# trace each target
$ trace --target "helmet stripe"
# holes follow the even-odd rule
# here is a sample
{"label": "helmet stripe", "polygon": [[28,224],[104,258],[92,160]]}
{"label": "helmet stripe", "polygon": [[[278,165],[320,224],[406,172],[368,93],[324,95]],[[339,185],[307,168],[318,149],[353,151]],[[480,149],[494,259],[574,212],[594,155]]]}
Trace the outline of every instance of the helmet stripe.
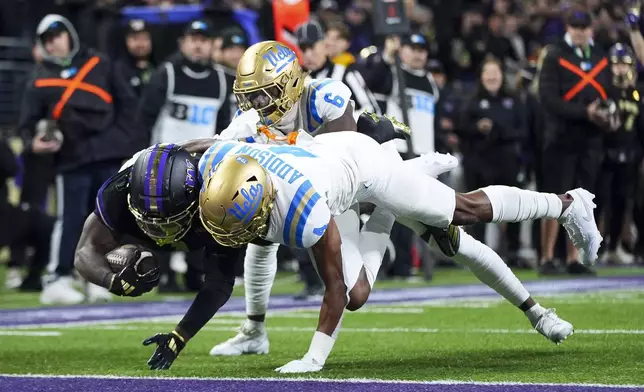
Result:
{"label": "helmet stripe", "polygon": [[[154,155],[156,155],[156,151],[153,150],[150,155],[152,155],[148,158],[148,162],[144,178],[144,189],[150,194],[152,193],[151,186],[152,181],[151,181],[153,166],[155,159]],[[145,211],[148,212],[152,209],[151,200],[150,196],[144,196],[145,206]]]}
{"label": "helmet stripe", "polygon": [[167,160],[169,156],[170,152],[175,146],[174,144],[169,144],[162,149],[161,155],[159,161],[159,165],[157,169],[156,193],[155,194],[156,198],[157,210],[159,213],[163,212],[163,202],[160,195],[163,195],[163,188],[164,178]]}

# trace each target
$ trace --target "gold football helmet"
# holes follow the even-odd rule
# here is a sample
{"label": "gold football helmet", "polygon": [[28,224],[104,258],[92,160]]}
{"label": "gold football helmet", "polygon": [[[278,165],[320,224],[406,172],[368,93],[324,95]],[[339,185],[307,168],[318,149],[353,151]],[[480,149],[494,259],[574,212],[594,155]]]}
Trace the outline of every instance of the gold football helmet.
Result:
{"label": "gold football helmet", "polygon": [[265,125],[272,125],[278,122],[299,100],[303,92],[305,79],[307,75],[302,69],[294,52],[285,45],[276,41],[263,41],[249,47],[244,53],[237,67],[236,79],[233,86],[233,90],[239,106],[242,111],[246,111],[252,108],[256,109]]}
{"label": "gold football helmet", "polygon": [[200,217],[204,227],[220,245],[231,247],[238,247],[246,244],[261,235],[265,235],[268,229],[268,221],[275,197],[274,187],[266,170],[253,158],[247,155],[234,155],[225,158],[218,164],[205,180],[199,197]]}

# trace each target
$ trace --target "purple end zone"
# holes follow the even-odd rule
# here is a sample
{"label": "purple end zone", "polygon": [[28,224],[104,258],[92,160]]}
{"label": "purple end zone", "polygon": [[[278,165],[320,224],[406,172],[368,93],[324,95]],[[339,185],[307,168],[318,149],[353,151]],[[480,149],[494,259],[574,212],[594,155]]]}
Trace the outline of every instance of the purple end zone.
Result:
{"label": "purple end zone", "polygon": [[414,392],[418,391],[447,392],[547,392],[618,391],[627,392],[644,391],[644,388],[622,388],[606,386],[566,385],[522,385],[442,384],[363,382],[318,382],[313,380],[301,381],[257,380],[208,380],[186,379],[128,379],[41,377],[0,377],[0,390],[15,392],[95,392],[114,392],[118,391],[137,392],[163,391],[184,392],[200,392],[223,391],[228,392],[243,391],[282,392],[342,392],[346,391],[357,392]]}

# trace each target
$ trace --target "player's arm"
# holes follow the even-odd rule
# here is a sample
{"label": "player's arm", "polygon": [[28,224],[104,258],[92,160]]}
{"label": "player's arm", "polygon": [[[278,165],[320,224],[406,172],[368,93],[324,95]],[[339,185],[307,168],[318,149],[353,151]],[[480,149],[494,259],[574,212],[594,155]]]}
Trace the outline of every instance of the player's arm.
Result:
{"label": "player's arm", "polygon": [[315,99],[314,104],[319,117],[316,121],[322,120],[323,124],[316,133],[316,135],[327,133],[343,131],[357,131],[357,125],[354,116],[354,109],[351,100],[352,93],[348,86],[341,82],[335,80],[331,81],[317,81],[319,87],[313,86]]}
{"label": "player's arm", "polygon": [[322,333],[330,337],[333,333],[338,325],[342,316],[344,308],[347,304],[347,289],[344,282],[342,267],[341,239],[339,230],[332,217],[325,232],[316,244],[310,247],[317,265],[321,277],[325,285],[325,292],[319,318],[317,331]]}
{"label": "player's arm", "polygon": [[344,282],[342,266],[341,239],[339,230],[334,220],[330,217],[328,224],[319,229],[326,228],[326,230],[310,248],[314,261],[318,267],[318,271],[325,285],[325,291],[319,317],[318,326],[310,345],[308,351],[302,359],[292,361],[283,366],[276,369],[280,373],[301,373],[318,371],[322,369],[335,343],[334,333],[340,324],[344,309],[347,304],[347,288]]}
{"label": "player's arm", "polygon": [[338,118],[334,120],[328,122],[315,134],[317,135],[334,132],[347,131],[357,131],[357,125],[356,121],[354,117],[354,111],[351,105],[352,104],[348,104],[346,109],[344,113]]}
{"label": "player's arm", "polygon": [[205,138],[193,139],[180,142],[175,144],[180,145],[184,149],[190,153],[194,153],[201,154],[205,153],[206,150],[215,143],[215,142],[219,140],[213,137],[211,138]]}
{"label": "player's arm", "polygon": [[159,333],[145,340],[144,345],[157,344],[156,349],[148,361],[151,370],[164,370],[169,369],[187,343],[215,314],[227,301],[231,296],[235,279],[234,270],[235,262],[239,257],[240,250],[236,248],[230,248],[216,247],[214,251],[207,249],[204,263],[205,275],[205,282],[185,315],[172,332],[168,333]]}
{"label": "player's arm", "polygon": [[229,299],[232,293],[235,280],[235,276],[234,267],[239,259],[243,248],[227,248],[218,246],[212,250],[207,249],[206,258],[204,261],[205,279],[204,284],[196,296],[189,309],[175,329],[187,340],[195,336],[200,329],[204,326]]}
{"label": "player's arm", "polygon": [[115,276],[110,267],[105,255],[107,253],[118,246],[118,243],[112,232],[101,220],[96,214],[92,213],[86,220],[76,250],[75,255],[74,266],[83,278],[94,284],[110,289]]}

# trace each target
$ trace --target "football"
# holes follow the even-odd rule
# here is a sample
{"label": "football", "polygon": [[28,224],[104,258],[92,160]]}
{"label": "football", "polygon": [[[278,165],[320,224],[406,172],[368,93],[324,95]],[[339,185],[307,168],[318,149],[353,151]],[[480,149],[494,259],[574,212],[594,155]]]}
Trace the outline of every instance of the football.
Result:
{"label": "football", "polygon": [[158,267],[158,263],[151,250],[141,245],[128,244],[119,247],[106,254],[106,257],[111,268],[114,273],[118,273],[122,271],[125,266],[135,263],[135,272],[140,276],[142,276]]}

